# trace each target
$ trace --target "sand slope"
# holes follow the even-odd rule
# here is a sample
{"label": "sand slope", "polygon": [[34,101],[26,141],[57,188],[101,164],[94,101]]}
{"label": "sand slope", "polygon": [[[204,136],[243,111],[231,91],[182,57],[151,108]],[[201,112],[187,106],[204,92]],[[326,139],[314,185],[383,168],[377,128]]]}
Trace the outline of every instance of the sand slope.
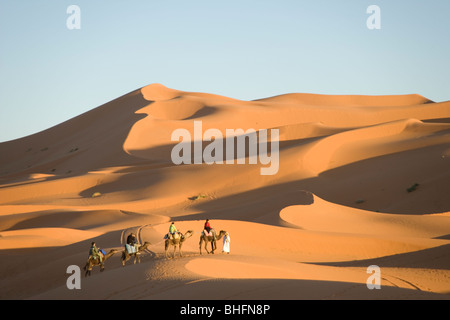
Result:
{"label": "sand slope", "polygon": [[[392,96],[323,95],[292,93],[250,101],[244,101],[212,94],[174,90],[159,84],[152,84],[125,95],[54,127],[30,136],[0,144],[0,275],[0,299],[351,299],[450,299],[450,293],[450,137],[450,102],[435,103],[417,94]],[[260,134],[263,129],[279,129],[279,169],[276,175],[260,175],[263,163],[250,164],[247,156],[240,158],[245,164],[173,164],[170,152],[177,143],[170,138],[175,129],[185,129],[194,137],[194,123],[201,120],[202,130],[253,129]],[[94,240],[101,248],[121,250],[130,231],[137,233],[140,242],[151,242],[140,264],[121,267],[120,252],[107,261],[105,273],[95,268],[91,277],[82,279],[82,290],[67,290],[67,266],[84,266],[90,244]],[[215,229],[228,231],[231,237],[231,254],[221,254],[221,240],[215,255],[199,254],[199,238],[205,218],[210,218]],[[164,258],[164,239],[171,221],[175,221],[179,231],[193,230],[194,235],[183,244],[184,257]],[[369,290],[366,285],[370,264],[381,267],[381,290]],[[202,142],[202,151],[210,143]]]}

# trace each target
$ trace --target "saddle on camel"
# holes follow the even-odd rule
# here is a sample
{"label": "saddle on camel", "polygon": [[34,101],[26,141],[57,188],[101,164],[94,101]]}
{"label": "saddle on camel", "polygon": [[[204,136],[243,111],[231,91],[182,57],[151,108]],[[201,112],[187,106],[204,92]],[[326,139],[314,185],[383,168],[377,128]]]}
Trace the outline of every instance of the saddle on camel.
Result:
{"label": "saddle on camel", "polygon": [[206,221],[204,225],[203,235],[204,233],[204,235],[209,237],[213,237],[214,240],[216,240],[216,236],[215,231],[211,226],[209,220],[210,219],[206,219]]}
{"label": "saddle on camel", "polygon": [[125,248],[129,254],[137,253],[139,248],[139,244],[137,240],[136,235],[133,233],[131,233],[127,238],[127,243],[125,244]]}

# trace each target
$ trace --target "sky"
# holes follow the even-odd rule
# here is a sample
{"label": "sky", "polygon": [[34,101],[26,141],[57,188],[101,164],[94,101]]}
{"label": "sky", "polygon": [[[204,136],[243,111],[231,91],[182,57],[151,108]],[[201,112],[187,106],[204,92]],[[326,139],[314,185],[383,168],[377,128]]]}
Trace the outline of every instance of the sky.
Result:
{"label": "sky", "polygon": [[[450,1],[446,0],[317,0],[313,1],[291,0],[200,0],[94,0],[0,0],[0,142],[16,139],[44,130],[90,110],[127,93],[153,83],[159,83],[178,90],[213,93],[243,100],[252,100],[288,93],[348,94],[383,95],[417,93],[437,102],[450,100]],[[375,4],[380,10],[379,29],[369,29],[366,22],[375,17],[366,8]],[[66,9],[75,4],[81,10],[75,21],[73,12]],[[80,29],[70,29],[68,22],[79,21]]]}

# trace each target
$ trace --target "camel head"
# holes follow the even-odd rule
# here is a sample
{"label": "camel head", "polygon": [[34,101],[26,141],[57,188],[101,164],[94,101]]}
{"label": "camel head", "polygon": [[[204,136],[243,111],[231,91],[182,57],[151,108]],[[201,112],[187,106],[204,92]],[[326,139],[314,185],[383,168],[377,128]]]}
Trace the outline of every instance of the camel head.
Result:
{"label": "camel head", "polygon": [[227,231],[223,230],[221,230],[217,238],[217,239],[221,239],[222,237],[226,235]]}
{"label": "camel head", "polygon": [[146,241],[143,245],[139,247],[139,251],[142,251],[146,249],[150,244],[150,242]]}
{"label": "camel head", "polygon": [[193,230],[188,230],[184,235],[184,237],[185,239],[190,237],[194,234]]}
{"label": "camel head", "polygon": [[184,242],[187,239],[192,236],[194,232],[191,230],[189,230],[184,234],[181,233],[181,235],[180,242]]}

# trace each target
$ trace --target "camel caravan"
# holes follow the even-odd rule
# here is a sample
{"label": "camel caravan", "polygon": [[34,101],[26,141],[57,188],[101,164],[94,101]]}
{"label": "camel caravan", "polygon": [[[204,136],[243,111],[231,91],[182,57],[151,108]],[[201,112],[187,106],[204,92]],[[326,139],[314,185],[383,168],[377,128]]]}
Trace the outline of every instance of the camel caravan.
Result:
{"label": "camel caravan", "polygon": [[[223,239],[223,248],[222,252],[229,254],[230,250],[230,237],[227,231],[221,230],[218,235],[214,229],[211,226],[207,218],[200,236],[199,247],[200,255],[202,255],[202,246],[204,243],[204,248],[207,253],[214,254],[214,251],[217,250],[217,241]],[[169,259],[169,249],[173,247],[172,259],[175,255],[177,247],[180,257],[182,257],[182,253],[181,249],[184,242],[194,234],[194,230],[189,230],[185,233],[179,232],[176,227],[174,222],[172,222],[169,228],[169,232],[164,236],[165,252],[165,257]],[[116,253],[120,252],[118,249],[112,249],[107,253],[103,250],[98,248],[94,242],[92,242],[87,261],[83,269],[86,271],[85,276],[90,276],[93,266],[100,266],[100,271],[103,272],[105,268],[105,262]],[[140,255],[146,250],[150,243],[146,241],[143,245],[139,244],[135,234],[131,233],[127,238],[127,240],[123,250],[121,251],[121,258],[122,266],[125,266],[126,262],[132,258],[134,258],[133,264],[140,263]],[[211,251],[208,251],[208,244],[211,243]]]}

